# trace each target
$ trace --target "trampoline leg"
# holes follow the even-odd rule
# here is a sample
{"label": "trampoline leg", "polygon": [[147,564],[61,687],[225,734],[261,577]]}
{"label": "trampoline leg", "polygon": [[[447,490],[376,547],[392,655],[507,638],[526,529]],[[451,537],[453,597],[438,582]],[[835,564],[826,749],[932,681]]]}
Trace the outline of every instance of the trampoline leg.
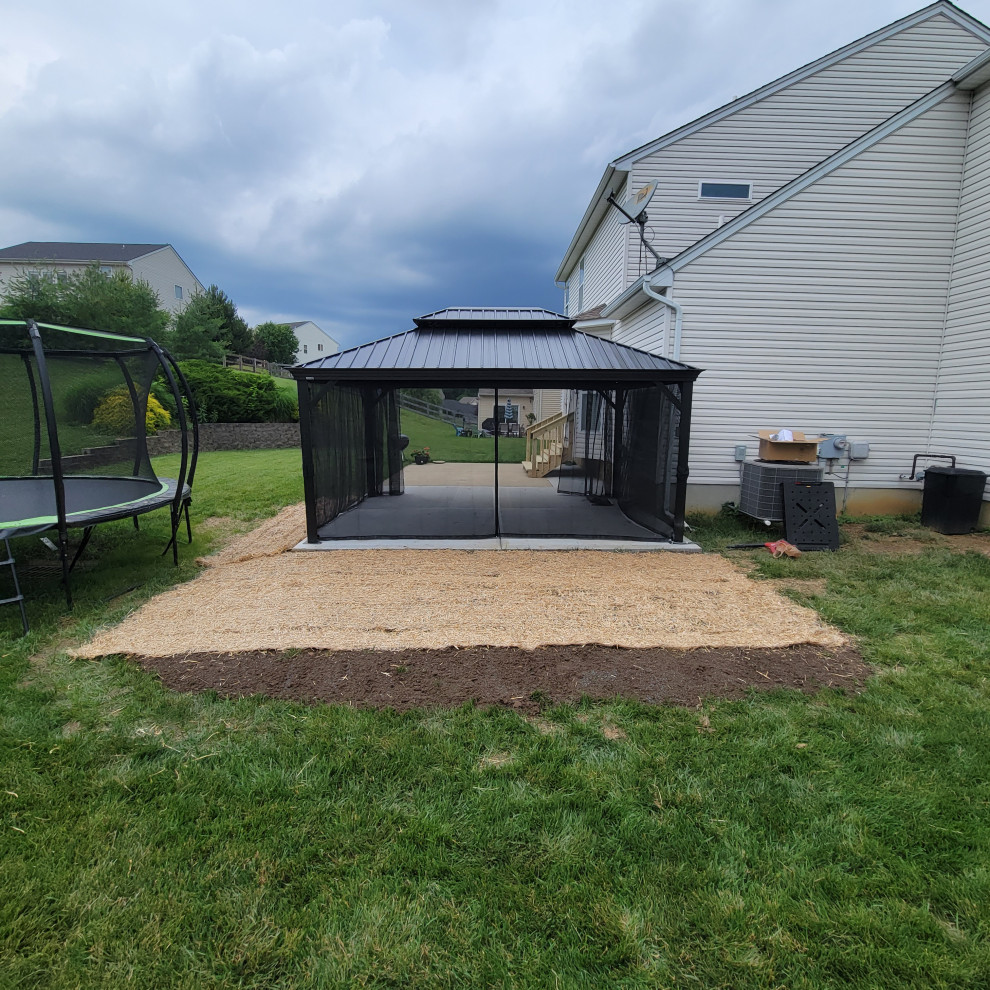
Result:
{"label": "trampoline leg", "polygon": [[171,547],[173,554],[173,560],[176,567],[179,564],[178,557],[178,540],[177,535],[181,524],[182,514],[181,507],[178,511],[173,508],[170,509],[171,527],[171,535],[169,540],[162,552],[163,557]]}
{"label": "trampoline leg", "polygon": [[71,572],[79,558],[85,549],[90,539],[93,527],[91,526],[84,529],[84,533],[83,538],[74,556],[73,557],[68,569]]}
{"label": "trampoline leg", "polygon": [[190,503],[188,500],[184,502],[184,509],[187,532],[187,542],[191,544],[192,538],[189,508]]}
{"label": "trampoline leg", "polygon": [[139,530],[139,520],[137,515],[134,515],[132,518],[135,530]]}
{"label": "trampoline leg", "polygon": [[59,545],[63,574],[63,582],[65,593],[67,608],[73,610],[73,605],[70,582],[70,575],[72,566],[69,562],[67,538],[60,538]]}

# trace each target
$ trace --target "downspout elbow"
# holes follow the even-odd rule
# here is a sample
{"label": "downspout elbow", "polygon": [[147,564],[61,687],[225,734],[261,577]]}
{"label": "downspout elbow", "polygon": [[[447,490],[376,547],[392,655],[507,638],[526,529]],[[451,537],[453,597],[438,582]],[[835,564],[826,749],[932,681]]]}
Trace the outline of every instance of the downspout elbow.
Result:
{"label": "downspout elbow", "polygon": [[645,293],[652,298],[660,302],[669,308],[674,315],[673,344],[671,359],[679,361],[680,357],[682,332],[682,317],[683,307],[669,297],[658,292],[649,282],[645,281],[642,286]]}

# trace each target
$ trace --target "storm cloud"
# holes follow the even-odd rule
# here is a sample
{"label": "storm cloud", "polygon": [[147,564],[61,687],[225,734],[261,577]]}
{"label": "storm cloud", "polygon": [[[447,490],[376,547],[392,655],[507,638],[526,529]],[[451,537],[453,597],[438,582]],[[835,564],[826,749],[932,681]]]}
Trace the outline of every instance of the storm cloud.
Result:
{"label": "storm cloud", "polygon": [[[552,2],[287,2],[280,5],[182,0],[155,6],[111,1],[93,8],[65,1],[31,8],[6,3],[0,45],[0,243],[47,240],[171,242],[204,283],[218,282],[252,323],[267,319],[313,319],[347,345],[407,327],[410,317],[450,304],[562,305],[553,274],[606,164],[621,153],[915,9],[905,2],[807,4],[804,0]],[[966,4],[969,13],[986,20],[990,0]]]}

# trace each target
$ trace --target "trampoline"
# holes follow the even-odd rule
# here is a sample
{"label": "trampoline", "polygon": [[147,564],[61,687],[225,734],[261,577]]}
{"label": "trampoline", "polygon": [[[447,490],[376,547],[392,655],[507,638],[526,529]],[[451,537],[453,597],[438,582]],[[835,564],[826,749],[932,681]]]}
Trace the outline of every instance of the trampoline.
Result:
{"label": "trampoline", "polygon": [[[6,392],[0,416],[0,540],[56,530],[67,604],[73,606],[69,576],[97,524],[132,517],[137,528],[139,515],[159,509],[170,509],[170,538],[163,552],[170,550],[178,564],[178,531],[184,515],[188,540],[192,541],[189,507],[198,451],[198,424],[192,395],[178,365],[169,353],[149,338],[27,321],[0,320],[0,371]],[[151,465],[147,442],[148,433],[161,426],[180,430],[180,463],[176,478],[159,478]],[[7,555],[16,594],[0,603],[19,602],[26,633],[27,625],[12,553]],[[71,557],[68,530],[82,528],[83,537]]]}

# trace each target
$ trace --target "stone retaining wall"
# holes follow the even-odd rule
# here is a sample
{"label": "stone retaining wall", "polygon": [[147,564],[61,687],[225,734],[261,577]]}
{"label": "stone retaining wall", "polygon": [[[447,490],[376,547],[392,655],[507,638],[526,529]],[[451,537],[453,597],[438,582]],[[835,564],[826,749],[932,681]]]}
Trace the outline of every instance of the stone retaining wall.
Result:
{"label": "stone retaining wall", "polygon": [[[299,423],[210,423],[199,425],[200,452],[232,450],[274,449],[300,447]],[[147,439],[150,456],[179,452],[181,445],[180,431],[168,430]]]}

